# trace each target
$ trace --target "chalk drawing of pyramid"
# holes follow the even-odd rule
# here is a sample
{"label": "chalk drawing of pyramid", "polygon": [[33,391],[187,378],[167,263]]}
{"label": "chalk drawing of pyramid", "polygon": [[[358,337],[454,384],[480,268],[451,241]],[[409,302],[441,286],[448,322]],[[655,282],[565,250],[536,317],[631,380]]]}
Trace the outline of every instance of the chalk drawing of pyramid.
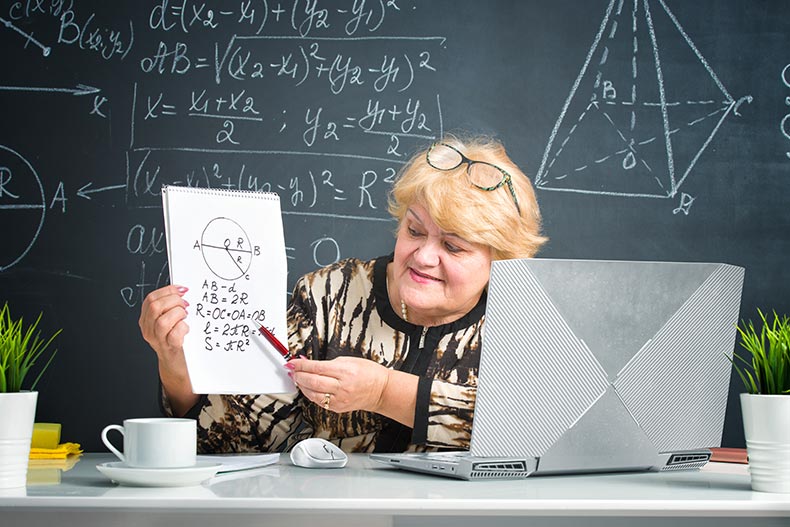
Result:
{"label": "chalk drawing of pyramid", "polygon": [[550,136],[535,182],[538,189],[635,197],[671,198],[675,195],[729,114],[735,113],[743,100],[752,101],[748,96],[736,102],[723,85],[663,0],[612,0],[608,6],[602,24]]}

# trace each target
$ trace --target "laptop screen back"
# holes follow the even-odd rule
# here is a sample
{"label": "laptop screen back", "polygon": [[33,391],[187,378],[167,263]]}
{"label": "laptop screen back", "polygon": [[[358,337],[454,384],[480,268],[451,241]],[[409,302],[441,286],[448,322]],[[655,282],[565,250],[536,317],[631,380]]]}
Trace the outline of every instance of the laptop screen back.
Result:
{"label": "laptop screen back", "polygon": [[655,463],[655,455],[720,446],[731,368],[744,269],[724,264],[533,259],[494,261],[489,288],[471,451],[474,456],[528,456],[540,458],[543,470],[572,471],[575,467],[593,470],[638,468]]}

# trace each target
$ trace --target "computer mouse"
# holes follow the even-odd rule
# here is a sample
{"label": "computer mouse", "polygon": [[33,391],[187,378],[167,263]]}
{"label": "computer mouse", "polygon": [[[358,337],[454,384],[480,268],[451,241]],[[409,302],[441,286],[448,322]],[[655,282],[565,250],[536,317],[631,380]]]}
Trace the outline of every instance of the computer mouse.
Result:
{"label": "computer mouse", "polygon": [[291,461],[294,465],[307,468],[342,468],[347,464],[348,456],[336,445],[324,439],[318,438],[308,438],[301,441],[295,445],[290,454]]}

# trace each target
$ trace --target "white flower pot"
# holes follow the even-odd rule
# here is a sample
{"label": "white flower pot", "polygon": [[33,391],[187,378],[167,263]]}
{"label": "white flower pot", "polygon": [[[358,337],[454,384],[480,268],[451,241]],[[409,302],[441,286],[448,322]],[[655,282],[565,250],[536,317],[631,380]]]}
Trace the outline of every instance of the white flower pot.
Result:
{"label": "white flower pot", "polygon": [[758,491],[780,493],[790,493],[790,395],[757,395],[744,393],[740,395],[744,427],[752,489]]}
{"label": "white flower pot", "polygon": [[0,393],[0,489],[7,489],[25,487],[28,464],[36,407],[38,392],[31,391],[24,392]]}

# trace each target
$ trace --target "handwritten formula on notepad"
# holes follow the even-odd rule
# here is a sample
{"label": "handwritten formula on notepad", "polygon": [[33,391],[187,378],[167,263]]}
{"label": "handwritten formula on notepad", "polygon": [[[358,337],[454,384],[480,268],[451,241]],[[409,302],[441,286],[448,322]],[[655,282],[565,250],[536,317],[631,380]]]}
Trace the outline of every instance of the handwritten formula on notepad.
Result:
{"label": "handwritten formula on notepad", "polygon": [[195,315],[205,322],[202,327],[204,346],[207,351],[217,350],[245,352],[251,345],[250,337],[257,327],[266,323],[266,307],[251,305],[251,300],[254,296],[251,290],[250,269],[254,260],[261,258],[261,246],[253,243],[243,228],[231,218],[218,217],[210,220],[203,230],[201,238],[193,241],[193,250],[199,251],[208,271],[214,276],[202,280],[200,301],[195,307]]}
{"label": "handwritten formula on notepad", "polygon": [[284,360],[258,330],[263,325],[282,342],[287,342],[286,311],[285,297],[287,270],[279,197],[272,193],[167,186],[162,189],[171,283],[189,288],[185,298],[189,303],[186,321],[190,328],[184,340],[184,352],[194,393],[275,393],[292,392],[295,388],[282,367]]}

